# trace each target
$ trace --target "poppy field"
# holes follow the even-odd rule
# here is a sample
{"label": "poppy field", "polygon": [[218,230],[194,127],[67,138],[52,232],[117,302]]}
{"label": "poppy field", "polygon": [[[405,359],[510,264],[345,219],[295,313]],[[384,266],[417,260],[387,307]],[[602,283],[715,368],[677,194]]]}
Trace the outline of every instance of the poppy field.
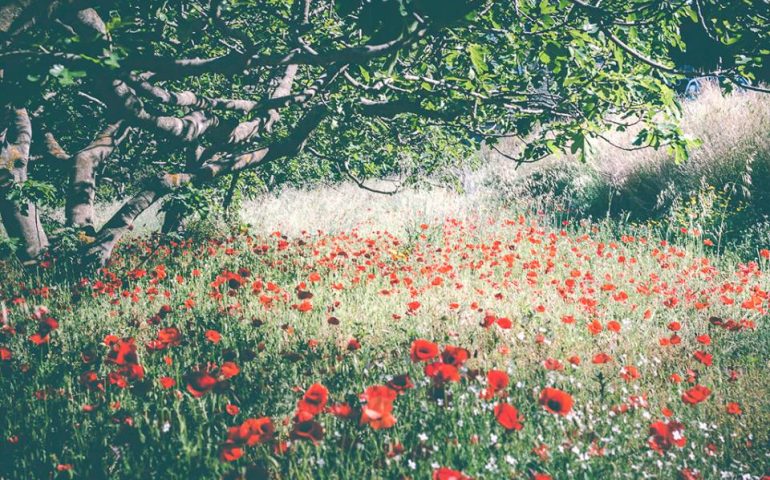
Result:
{"label": "poppy field", "polygon": [[219,239],[164,243],[146,238],[122,243],[109,266],[90,277],[67,283],[50,281],[45,268],[34,278],[8,270],[1,292],[0,367],[0,478],[349,478],[362,479],[765,478],[770,472],[770,331],[768,324],[770,251],[758,249],[756,259],[744,262],[710,253],[712,241],[691,230],[664,241],[640,230],[620,235],[604,224],[551,224],[537,217],[418,222],[404,233],[354,228],[340,233],[256,234],[241,229]]}

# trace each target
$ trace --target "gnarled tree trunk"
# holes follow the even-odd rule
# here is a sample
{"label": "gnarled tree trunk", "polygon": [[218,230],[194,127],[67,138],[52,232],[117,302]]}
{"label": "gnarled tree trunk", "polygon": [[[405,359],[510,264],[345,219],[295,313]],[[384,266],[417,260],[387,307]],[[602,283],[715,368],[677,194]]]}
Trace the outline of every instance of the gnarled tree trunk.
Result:
{"label": "gnarled tree trunk", "polygon": [[[266,116],[243,124],[232,133],[231,137],[241,140],[258,136],[262,130],[270,132],[273,126],[280,118],[280,112],[274,108],[268,110]],[[165,209],[165,215],[161,233],[167,234],[172,233],[183,234],[186,228],[186,221],[189,214],[183,207],[176,205]],[[275,79],[276,84],[269,98],[273,100],[285,97],[291,94],[291,89],[298,71],[298,65],[290,64],[286,68],[281,76]],[[235,172],[225,196],[223,207],[226,211],[231,204],[241,172]],[[200,160],[199,153],[191,157],[194,164]],[[198,166],[188,163],[187,170],[192,171]]]}
{"label": "gnarled tree trunk", "polygon": [[95,213],[94,209],[96,169],[100,162],[110,155],[120,142],[123,122],[119,120],[110,124],[86,147],[75,154],[72,159],[73,163],[72,170],[65,208],[67,225],[87,229],[93,233]]}
{"label": "gnarled tree trunk", "polygon": [[12,124],[8,127],[0,149],[0,216],[8,236],[20,243],[19,254],[20,259],[27,264],[36,262],[48,246],[48,240],[41,223],[36,205],[28,201],[19,201],[8,197],[12,189],[26,181],[32,130],[28,112],[23,108],[17,108],[12,111]]}

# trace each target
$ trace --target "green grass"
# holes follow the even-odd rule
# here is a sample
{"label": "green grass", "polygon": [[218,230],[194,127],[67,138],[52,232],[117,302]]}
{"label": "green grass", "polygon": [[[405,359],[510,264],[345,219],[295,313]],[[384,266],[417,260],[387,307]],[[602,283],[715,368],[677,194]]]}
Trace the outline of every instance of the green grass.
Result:
{"label": "green grass", "polygon": [[[0,364],[0,478],[415,478],[430,478],[439,467],[449,467],[474,478],[529,478],[540,472],[556,478],[679,478],[684,468],[708,478],[768,474],[770,403],[767,394],[770,338],[766,314],[769,283],[766,258],[749,265],[712,255],[699,237],[684,235],[665,245],[640,229],[621,237],[613,224],[555,227],[516,217],[430,222],[392,234],[372,228],[292,237],[239,233],[181,245],[160,245],[137,238],[124,245],[110,270],[81,281],[50,283],[45,271],[36,278],[23,277],[6,264],[2,296],[7,311],[0,341],[11,357]],[[290,438],[299,399],[314,382],[328,388],[330,404],[349,403],[353,419],[322,413],[313,419],[322,425],[325,437],[317,443]],[[461,380],[440,385],[426,376],[423,364],[410,361],[410,346],[418,338],[468,349],[469,360],[459,369]],[[415,385],[393,401],[394,426],[377,430],[360,422],[361,393],[405,373]],[[243,456],[231,463],[219,459],[231,426],[268,416],[275,426],[275,439],[243,448]],[[143,375],[121,388],[109,379],[121,366],[109,361],[108,335],[134,340]],[[685,445],[658,454],[648,446],[650,424],[664,419],[663,408],[684,425]],[[225,362],[235,362],[241,372],[197,399],[187,389],[190,373],[210,363],[213,372]],[[570,393],[575,405],[568,417],[551,414],[537,403],[541,390],[550,385]],[[28,339],[40,328],[33,314],[37,305],[45,305],[59,324],[46,344],[36,345]],[[515,406],[523,418],[521,430],[506,431],[492,411],[501,400]],[[508,372],[511,384],[491,400],[480,399],[490,368]],[[146,346],[166,327],[178,328],[180,343],[155,352]],[[703,403],[686,406],[680,396],[697,383],[713,391]],[[481,326],[485,316],[509,317],[511,329]],[[710,316],[744,324],[733,331],[709,323]],[[619,375],[625,366],[636,366],[640,377],[628,382]],[[714,355],[709,367],[692,356],[697,349]],[[591,363],[598,352],[613,357],[607,364]],[[558,359],[563,370],[546,370],[544,361]],[[741,416],[725,412],[729,402],[740,404]],[[604,327],[595,336],[587,327],[595,319]],[[162,389],[160,377],[175,379],[174,388]],[[682,339],[678,345],[660,345],[675,333]],[[220,332],[218,344],[206,339],[208,329]],[[312,304],[312,310],[300,312],[301,296]],[[92,384],[81,380],[87,370],[96,373]],[[709,346],[695,340],[703,333],[711,336]],[[242,286],[229,275],[241,269]],[[398,456],[387,455],[398,444],[404,448]],[[227,412],[227,404],[239,406],[236,416]],[[613,320],[620,325],[619,333],[607,329]],[[573,355],[581,358],[580,366],[568,362]],[[169,313],[153,318],[167,304]]]}

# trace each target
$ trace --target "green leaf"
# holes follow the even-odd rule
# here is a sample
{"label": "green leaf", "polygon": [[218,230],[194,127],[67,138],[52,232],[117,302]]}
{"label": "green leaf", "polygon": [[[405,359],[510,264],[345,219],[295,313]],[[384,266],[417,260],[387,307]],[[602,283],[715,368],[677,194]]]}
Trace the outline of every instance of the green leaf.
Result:
{"label": "green leaf", "polygon": [[86,71],[74,71],[67,68],[61,65],[54,65],[49,71],[50,74],[58,80],[61,86],[70,86],[76,84],[75,80],[86,76]]}
{"label": "green leaf", "polygon": [[370,77],[369,73],[363,66],[359,65],[359,70],[365,82],[368,83],[370,82]]}
{"label": "green leaf", "polygon": [[477,75],[482,75],[488,71],[488,66],[485,60],[485,51],[484,47],[478,44],[470,44],[467,50],[470,56],[471,61],[474,69]]}

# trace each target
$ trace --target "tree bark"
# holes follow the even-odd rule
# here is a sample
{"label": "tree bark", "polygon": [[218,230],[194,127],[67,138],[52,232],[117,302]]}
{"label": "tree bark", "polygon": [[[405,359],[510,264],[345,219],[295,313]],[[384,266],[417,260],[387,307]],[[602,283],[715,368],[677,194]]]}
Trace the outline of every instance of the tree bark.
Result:
{"label": "tree bark", "polygon": [[13,111],[13,124],[8,129],[5,140],[0,148],[0,216],[8,236],[21,244],[17,254],[25,264],[32,264],[36,262],[48,246],[48,239],[40,221],[38,209],[34,203],[25,200],[20,204],[7,196],[15,186],[22,184],[27,180],[27,171],[32,131],[30,119],[26,109],[20,108]]}
{"label": "tree bark", "polygon": [[95,213],[94,209],[96,170],[98,164],[109,156],[119,144],[123,121],[118,121],[108,125],[96,138],[90,145],[76,153],[73,158],[73,166],[66,201],[66,225],[93,230]]}
{"label": "tree bark", "polygon": [[87,252],[86,260],[104,266],[110,258],[113,250],[119,240],[131,227],[138,216],[158,200],[177,187],[190,181],[192,177],[186,174],[164,174],[151,180],[142,190],[127,201],[121,208],[100,230],[94,242]]}
{"label": "tree bark", "polygon": [[179,206],[173,206],[175,207],[164,208],[165,212],[164,219],[161,229],[161,233],[168,235],[168,234],[183,235],[186,230],[187,224],[187,219],[189,212],[185,211],[185,209]]}

